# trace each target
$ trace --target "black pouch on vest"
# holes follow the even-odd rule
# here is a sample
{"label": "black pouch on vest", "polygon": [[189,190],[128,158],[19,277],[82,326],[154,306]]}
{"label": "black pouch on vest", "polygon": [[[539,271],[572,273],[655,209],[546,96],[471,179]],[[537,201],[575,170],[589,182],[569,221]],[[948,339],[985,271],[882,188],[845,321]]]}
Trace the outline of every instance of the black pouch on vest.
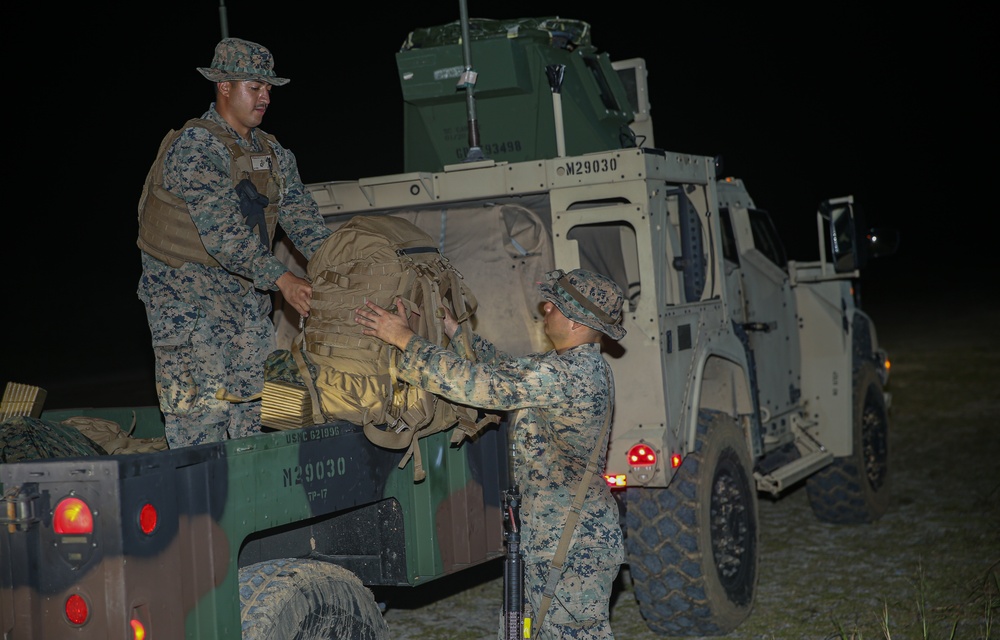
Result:
{"label": "black pouch on vest", "polygon": [[240,198],[240,209],[246,220],[247,226],[258,231],[261,244],[265,249],[269,249],[270,245],[264,211],[265,207],[269,204],[269,198],[259,193],[251,181],[245,178],[237,184],[236,191]]}

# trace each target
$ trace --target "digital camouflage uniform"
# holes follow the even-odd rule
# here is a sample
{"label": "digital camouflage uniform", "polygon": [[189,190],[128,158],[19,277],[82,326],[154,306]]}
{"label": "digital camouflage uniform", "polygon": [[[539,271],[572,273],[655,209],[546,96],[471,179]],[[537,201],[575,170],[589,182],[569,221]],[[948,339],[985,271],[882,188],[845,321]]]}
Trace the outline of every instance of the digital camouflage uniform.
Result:
{"label": "digital camouflage uniform", "polygon": [[[563,351],[515,357],[497,351],[494,345],[479,335],[472,338],[475,361],[467,359],[460,340],[453,340],[458,352],[448,351],[416,335],[408,343],[398,367],[401,379],[457,402],[488,409],[519,410],[514,419],[515,480],[521,491],[521,546],[525,567],[526,617],[539,610],[551,562],[555,554],[572,503],[614,400],[613,374],[597,343],[584,344]],[[625,558],[617,504],[601,475],[594,476],[569,547],[564,566],[542,629],[533,629],[533,639],[575,638],[604,639],[613,637],[609,622],[609,600],[613,583]],[[557,304],[568,318],[579,321],[585,313],[557,287],[542,286],[543,295]],[[598,468],[605,468],[607,435],[605,431]],[[625,332],[618,326],[604,331],[619,339]],[[611,304],[621,308],[620,288],[610,284],[617,300]],[[601,322],[583,322],[596,328],[601,329]],[[591,290],[592,300],[599,296]]]}
{"label": "digital camouflage uniform", "polygon": [[[216,399],[218,388],[245,399],[261,392],[264,385],[263,363],[276,348],[269,291],[277,291],[275,281],[289,269],[262,243],[257,231],[247,226],[234,185],[230,154],[225,143],[205,128],[196,126],[184,129],[163,156],[162,188],[183,200],[207,252],[222,266],[210,266],[191,261],[173,267],[141,250],[142,273],[136,293],[145,304],[156,362],[156,378],[160,407],[166,419],[166,437],[171,448],[250,435],[260,430],[260,400],[237,403]],[[270,147],[278,164],[270,168],[272,178],[279,187],[278,224],[308,260],[329,234],[315,202],[302,183],[294,155],[269,136]],[[268,73],[274,61],[265,48],[232,38],[219,43],[212,69],[200,69],[207,78],[219,80],[234,76],[216,68],[225,44],[241,47],[227,51],[232,55],[245,54],[249,46],[259,62],[263,58]],[[244,141],[216,111],[214,102],[202,117],[221,126],[248,152],[263,152],[261,131],[255,128]],[[285,84],[286,79],[266,77],[273,84]]]}

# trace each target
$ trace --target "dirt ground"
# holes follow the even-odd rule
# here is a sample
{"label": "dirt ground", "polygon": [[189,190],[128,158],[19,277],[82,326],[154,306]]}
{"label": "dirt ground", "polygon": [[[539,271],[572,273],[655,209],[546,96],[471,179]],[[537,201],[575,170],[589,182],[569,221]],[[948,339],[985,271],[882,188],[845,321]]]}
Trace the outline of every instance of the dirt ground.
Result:
{"label": "dirt ground", "polygon": [[[763,640],[861,639],[980,640],[1000,636],[1000,428],[1000,303],[958,295],[933,311],[918,305],[916,296],[901,296],[890,303],[866,304],[891,359],[890,457],[893,501],[882,520],[862,527],[821,524],[813,516],[803,487],[794,487],[778,500],[760,497],[760,577],[755,607],[746,622],[723,638]],[[493,639],[502,595],[502,565],[494,564],[417,589],[389,595],[385,616],[396,640]],[[612,606],[612,626],[618,639],[641,640],[660,638],[646,628],[631,592],[626,564]]]}

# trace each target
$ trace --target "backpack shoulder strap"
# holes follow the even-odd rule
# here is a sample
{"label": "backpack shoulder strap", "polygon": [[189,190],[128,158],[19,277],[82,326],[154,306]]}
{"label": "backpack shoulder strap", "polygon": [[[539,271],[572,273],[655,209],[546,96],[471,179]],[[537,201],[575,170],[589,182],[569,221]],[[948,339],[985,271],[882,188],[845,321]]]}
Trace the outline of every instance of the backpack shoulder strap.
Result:
{"label": "backpack shoulder strap", "polygon": [[603,426],[595,447],[568,513],[566,522],[554,557],[551,563],[546,585],[543,592],[540,610],[537,615],[535,623],[537,630],[541,632],[543,622],[554,595],[555,587],[561,576],[571,537],[578,521],[589,485],[593,477],[598,471],[597,467],[600,455],[601,445],[604,441],[611,419],[613,407],[609,407],[608,412]]}

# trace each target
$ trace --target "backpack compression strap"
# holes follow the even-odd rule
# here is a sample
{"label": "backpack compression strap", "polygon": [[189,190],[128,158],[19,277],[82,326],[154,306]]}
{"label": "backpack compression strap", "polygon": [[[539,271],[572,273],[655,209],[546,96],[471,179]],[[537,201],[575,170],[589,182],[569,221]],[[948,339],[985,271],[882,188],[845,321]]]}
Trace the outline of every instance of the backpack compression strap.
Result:
{"label": "backpack compression strap", "polygon": [[317,391],[310,371],[301,352],[301,346],[304,340],[305,335],[304,330],[298,333],[293,340],[291,348],[291,352],[296,363],[301,377],[303,380],[311,401],[312,415],[314,424],[324,424],[326,420],[322,412],[319,401],[319,395]]}

